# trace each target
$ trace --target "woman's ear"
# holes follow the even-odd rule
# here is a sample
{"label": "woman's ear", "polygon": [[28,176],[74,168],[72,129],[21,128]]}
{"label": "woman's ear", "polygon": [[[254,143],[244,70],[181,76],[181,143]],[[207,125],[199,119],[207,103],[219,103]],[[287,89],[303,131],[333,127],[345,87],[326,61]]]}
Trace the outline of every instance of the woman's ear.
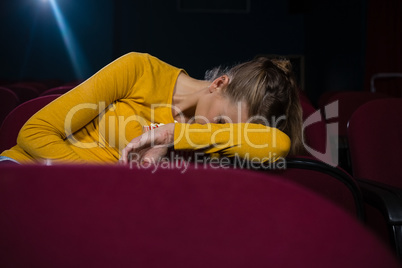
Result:
{"label": "woman's ear", "polygon": [[209,88],[210,93],[217,91],[219,92],[229,84],[229,77],[226,75],[222,75],[213,81]]}

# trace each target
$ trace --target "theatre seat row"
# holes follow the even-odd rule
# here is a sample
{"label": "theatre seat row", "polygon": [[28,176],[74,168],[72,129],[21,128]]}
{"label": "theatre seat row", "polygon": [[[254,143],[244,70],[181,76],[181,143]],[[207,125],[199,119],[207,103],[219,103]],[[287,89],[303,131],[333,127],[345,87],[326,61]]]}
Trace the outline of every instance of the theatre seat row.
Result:
{"label": "theatre seat row", "polygon": [[38,111],[45,106],[60,96],[60,94],[51,94],[43,96],[34,98],[23,103],[13,109],[4,119],[0,127],[0,152],[10,148],[16,145],[17,137],[20,130],[27,120]]}
{"label": "theatre seat row", "polygon": [[389,248],[352,215],[322,196],[285,178],[281,173],[273,173],[243,169],[213,168],[191,165],[187,169],[179,168],[159,169],[154,172],[138,166],[130,168],[123,166],[64,166],[26,166],[6,166],[1,168],[0,191],[0,247],[5,254],[0,259],[0,267],[213,267],[399,267],[399,263]]}
{"label": "theatre seat row", "polygon": [[[204,177],[220,179],[225,178],[222,184],[226,184],[227,177],[237,177],[233,174],[241,174],[252,180],[253,176],[262,176],[267,179],[268,185],[272,177],[309,192],[318,198],[323,198],[355,220],[363,230],[366,224],[374,230],[377,236],[374,240],[378,242],[378,247],[383,247],[383,250],[391,252],[395,255],[401,255],[401,221],[398,217],[401,210],[398,206],[400,185],[385,181],[377,192],[376,188],[380,183],[371,183],[371,178],[365,175],[369,174],[356,173],[350,174],[341,167],[328,165],[335,159],[321,158],[320,154],[306,156],[294,156],[286,159],[286,170],[272,168],[251,170],[247,171],[252,173],[241,173],[246,171],[237,169],[225,170],[225,175],[210,169],[198,179],[204,181]],[[5,188],[10,187],[18,192],[21,185],[26,183],[21,179],[27,176],[35,181],[43,179],[46,168],[52,169],[52,176],[45,176],[49,182],[54,178],[64,178],[65,183],[69,182],[66,173],[72,176],[93,178],[94,188],[103,187],[96,184],[96,178],[108,178],[106,174],[117,172],[136,180],[143,177],[148,178],[151,182],[156,177],[149,171],[142,170],[137,172],[128,173],[127,169],[107,166],[97,167],[57,166],[53,167],[31,166],[24,167],[16,166],[14,167],[2,167],[0,181]],[[375,109],[378,114],[378,120],[386,117],[388,121],[378,128],[380,135],[386,133],[394,133],[394,139],[384,136],[381,145],[388,141],[394,141],[394,146],[391,154],[383,145],[384,151],[380,152],[378,148],[373,150],[384,157],[382,162],[372,161],[368,164],[372,167],[395,169],[389,173],[383,172],[384,177],[392,177],[396,182],[400,176],[400,166],[392,165],[384,167],[383,161],[387,163],[388,157],[393,157],[392,153],[400,152],[401,136],[397,133],[402,133],[400,124],[394,124],[401,119],[394,117],[401,112],[397,107],[402,107],[401,99],[382,99],[381,107],[389,108]],[[10,125],[3,126],[0,130],[0,141],[8,143],[2,147],[6,148],[15,144],[16,135],[24,122],[34,113],[42,107],[60,95],[49,95],[36,98],[21,105],[10,114],[9,119]],[[314,123],[305,128],[306,139],[308,146],[315,149],[319,152],[324,152],[329,149],[326,142],[326,123],[322,120]],[[306,99],[302,101],[304,121],[312,115],[317,112],[311,103]],[[104,171],[105,176],[97,174],[88,176],[87,170],[99,169]],[[84,182],[82,186],[80,180],[74,180],[76,187],[90,187]],[[16,210],[21,208],[7,208],[8,204],[12,204],[12,200],[6,200],[5,209]],[[162,173],[168,178],[176,176],[177,169],[170,174]],[[361,134],[350,134],[360,141],[364,141]],[[65,217],[60,214],[56,214],[48,220],[61,220],[57,217]],[[194,178],[193,173],[184,173],[186,179]],[[277,213],[267,206],[266,213]],[[367,163],[363,161],[359,166],[364,170]],[[111,175],[110,180],[118,179],[120,175]],[[134,199],[147,205],[148,200]],[[120,222],[110,228],[121,228]],[[76,230],[70,230],[75,236],[81,227]],[[364,230],[369,233],[368,237],[373,236],[374,232]],[[96,224],[91,218],[87,224]],[[289,204],[296,205],[293,201],[289,199]],[[359,245],[360,249],[364,251],[364,245]],[[82,172],[87,175],[73,175]],[[11,185],[8,178],[14,178]],[[374,153],[366,153],[366,158]],[[352,159],[362,157],[354,155]],[[291,218],[296,222],[301,219]],[[390,163],[398,163],[397,159]],[[390,203],[389,198],[396,201]],[[364,122],[360,119],[355,119],[359,122]],[[359,124],[358,129],[364,129]],[[386,188],[388,194],[383,194]],[[364,244],[364,238],[359,241]],[[384,255],[378,258],[388,258]],[[171,182],[173,186],[178,182]],[[316,221],[312,217],[309,221]],[[47,182],[41,186],[48,187],[52,186],[45,186]],[[261,215],[252,215],[257,218]],[[38,202],[39,206],[45,205]],[[117,217],[124,218],[124,216],[120,215]],[[376,107],[376,101],[372,105]],[[374,118],[370,114],[368,118]],[[301,206],[307,206],[307,204],[301,204]],[[349,228],[343,232],[349,232]],[[388,126],[392,130],[387,130]],[[144,205],[144,210],[148,206]],[[318,213],[316,217],[321,217]],[[153,241],[151,246],[155,246]],[[357,163],[354,159],[353,163]],[[71,172],[68,170],[76,170]],[[259,230],[264,232],[267,230]],[[110,237],[103,238],[110,239]]]}
{"label": "theatre seat row", "polygon": [[55,80],[45,82],[30,81],[24,82],[21,81],[17,82],[4,82],[4,81],[0,83],[0,125],[9,112],[17,106],[29,100],[42,96],[56,94],[63,94],[71,89],[77,85],[80,81],[72,81],[67,83],[63,83],[59,81]]}
{"label": "theatre seat row", "polygon": [[[328,130],[328,126],[335,123],[339,125],[338,132],[327,133],[327,139],[338,141],[338,146],[332,147],[327,146],[327,150],[337,151],[340,166],[353,176],[362,192],[365,204],[366,222],[385,241],[392,246],[398,255],[402,257],[402,175],[402,167],[400,163],[402,147],[402,98],[394,97],[381,93],[343,91],[326,93],[319,100],[317,111],[321,112]],[[328,116],[328,107],[334,104],[338,112],[336,117]]]}

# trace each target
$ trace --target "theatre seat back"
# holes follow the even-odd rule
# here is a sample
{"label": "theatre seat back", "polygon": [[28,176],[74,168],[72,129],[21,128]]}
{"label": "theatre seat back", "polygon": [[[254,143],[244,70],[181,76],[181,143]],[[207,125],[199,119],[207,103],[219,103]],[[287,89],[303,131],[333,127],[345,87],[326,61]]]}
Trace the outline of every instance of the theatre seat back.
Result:
{"label": "theatre seat back", "polygon": [[176,169],[166,167],[155,172],[151,169],[110,166],[22,166],[2,168],[0,182],[0,245],[3,255],[0,259],[0,267],[212,267],[328,267],[398,267],[397,262],[385,246],[381,243],[354,218],[323,198],[295,184],[282,180],[280,176],[264,174],[248,170],[198,168]]}
{"label": "theatre seat back", "polygon": [[52,101],[60,96],[58,93],[54,95],[49,95],[35,98],[27,101],[14,108],[6,117],[3,123],[0,128],[0,152],[9,149],[14,146],[17,142],[18,133],[27,120],[38,111]]}

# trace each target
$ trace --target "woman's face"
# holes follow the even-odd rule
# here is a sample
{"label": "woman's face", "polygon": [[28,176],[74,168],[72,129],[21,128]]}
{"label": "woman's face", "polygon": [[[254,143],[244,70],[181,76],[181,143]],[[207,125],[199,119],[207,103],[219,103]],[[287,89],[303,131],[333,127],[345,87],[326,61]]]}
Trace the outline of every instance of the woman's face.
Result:
{"label": "woman's face", "polygon": [[235,103],[231,102],[229,98],[221,94],[220,91],[214,91],[201,97],[198,102],[195,113],[195,123],[203,124],[210,123],[216,123],[220,124],[229,123],[236,123],[245,122],[248,120],[248,116],[247,105],[243,102]]}

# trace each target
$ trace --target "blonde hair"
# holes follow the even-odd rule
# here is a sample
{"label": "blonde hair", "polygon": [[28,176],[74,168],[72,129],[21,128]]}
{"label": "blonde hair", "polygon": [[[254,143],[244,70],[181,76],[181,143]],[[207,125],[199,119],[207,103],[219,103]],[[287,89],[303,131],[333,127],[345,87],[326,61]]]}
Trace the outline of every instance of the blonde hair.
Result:
{"label": "blonde hair", "polygon": [[206,73],[206,79],[211,81],[224,74],[228,75],[230,81],[224,93],[234,103],[244,101],[248,107],[248,114],[252,122],[267,125],[270,119],[275,120],[274,126],[288,135],[291,140],[291,144],[290,155],[297,155],[303,153],[302,126],[303,122],[302,117],[302,112],[298,94],[298,89],[290,61],[285,59],[272,59],[260,57],[253,60],[239,64],[229,69],[216,68]]}

